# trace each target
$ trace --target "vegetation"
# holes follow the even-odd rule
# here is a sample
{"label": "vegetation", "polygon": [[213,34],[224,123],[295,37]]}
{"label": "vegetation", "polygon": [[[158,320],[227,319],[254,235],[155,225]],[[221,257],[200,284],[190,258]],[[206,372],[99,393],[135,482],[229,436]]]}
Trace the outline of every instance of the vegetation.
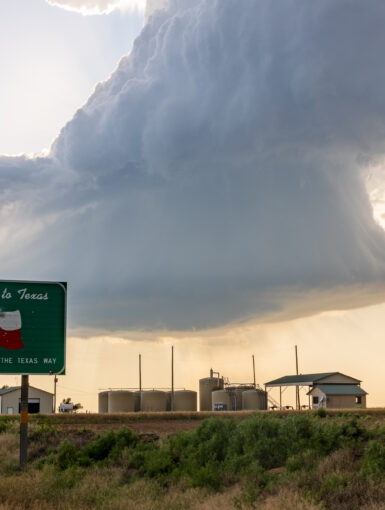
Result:
{"label": "vegetation", "polygon": [[42,421],[30,424],[30,463],[25,473],[18,472],[18,427],[14,420],[0,420],[0,507],[8,509],[25,508],[60,509],[85,508],[148,510],[152,508],[205,510],[220,504],[222,510],[233,508],[240,510],[251,508],[266,509],[326,510],[385,509],[385,424],[366,413],[338,413],[334,414],[312,412],[280,415],[276,413],[258,413],[240,418],[207,418],[194,430],[179,433],[162,439],[149,435],[137,436],[127,426],[98,435],[85,426],[73,430],[64,438],[55,425]]}
{"label": "vegetation", "polygon": [[71,397],[67,397],[62,400],[62,404],[66,406],[72,406],[72,411],[75,412],[83,408],[83,405],[80,403],[73,403]]}

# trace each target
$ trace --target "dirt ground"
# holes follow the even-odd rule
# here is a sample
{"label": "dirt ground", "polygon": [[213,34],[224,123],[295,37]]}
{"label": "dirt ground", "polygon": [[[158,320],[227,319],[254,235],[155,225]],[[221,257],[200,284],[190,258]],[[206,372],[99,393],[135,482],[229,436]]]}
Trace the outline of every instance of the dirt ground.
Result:
{"label": "dirt ground", "polygon": [[[117,430],[124,426],[128,428],[137,435],[155,435],[161,437],[166,437],[181,431],[193,430],[198,427],[202,420],[167,420],[161,419],[159,420],[137,421],[118,423],[97,423],[85,424],[84,428],[96,434],[100,434],[108,432],[110,430]],[[59,431],[63,431],[64,435],[70,435],[74,432],[79,430],[79,426],[72,424],[56,424],[55,426]]]}

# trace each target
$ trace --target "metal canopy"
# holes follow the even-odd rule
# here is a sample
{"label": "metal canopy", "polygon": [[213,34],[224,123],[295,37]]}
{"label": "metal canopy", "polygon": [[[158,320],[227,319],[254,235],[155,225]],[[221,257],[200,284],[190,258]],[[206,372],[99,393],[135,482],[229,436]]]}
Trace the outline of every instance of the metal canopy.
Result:
{"label": "metal canopy", "polygon": [[308,374],[304,374],[284,376],[266,383],[265,382],[265,387],[293,386],[313,386],[315,382],[316,382],[325,378],[339,373],[337,372],[330,372],[328,373]]}

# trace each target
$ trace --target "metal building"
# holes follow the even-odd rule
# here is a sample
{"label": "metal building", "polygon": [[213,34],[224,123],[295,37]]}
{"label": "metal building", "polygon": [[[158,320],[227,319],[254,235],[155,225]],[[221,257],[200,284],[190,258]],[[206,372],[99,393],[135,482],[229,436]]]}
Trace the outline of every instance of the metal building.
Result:
{"label": "metal building", "polygon": [[339,372],[330,372],[326,373],[304,374],[285,376],[265,383],[265,388],[279,388],[279,402],[272,399],[271,395],[267,395],[272,408],[279,408],[281,409],[291,407],[283,405],[283,394],[287,387],[293,386],[300,389],[306,387],[308,388],[303,404],[299,401],[296,408],[317,408],[321,407],[330,408],[343,408],[366,407],[366,397],[367,393],[360,387],[361,381],[352,377],[343,374]]}
{"label": "metal building", "polygon": [[[44,390],[30,386],[29,385],[28,396],[28,413],[38,413],[49,414],[53,412],[53,394]],[[5,388],[0,390],[0,414],[20,414],[21,396],[21,386],[16,386],[14,387]]]}

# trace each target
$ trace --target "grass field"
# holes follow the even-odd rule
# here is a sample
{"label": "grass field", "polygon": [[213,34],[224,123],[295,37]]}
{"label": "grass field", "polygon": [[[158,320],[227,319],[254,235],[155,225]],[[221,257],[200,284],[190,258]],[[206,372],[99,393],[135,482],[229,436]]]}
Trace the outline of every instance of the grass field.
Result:
{"label": "grass field", "polygon": [[385,510],[385,408],[349,411],[228,413],[144,413],[109,415],[83,414],[31,415],[29,427],[29,461],[25,472],[18,468],[19,426],[18,417],[0,417],[0,509],[101,509],[112,510],[129,509],[206,510],[220,506],[221,510],[256,508],[264,510],[284,509],[307,510],[323,509],[338,510]]}

